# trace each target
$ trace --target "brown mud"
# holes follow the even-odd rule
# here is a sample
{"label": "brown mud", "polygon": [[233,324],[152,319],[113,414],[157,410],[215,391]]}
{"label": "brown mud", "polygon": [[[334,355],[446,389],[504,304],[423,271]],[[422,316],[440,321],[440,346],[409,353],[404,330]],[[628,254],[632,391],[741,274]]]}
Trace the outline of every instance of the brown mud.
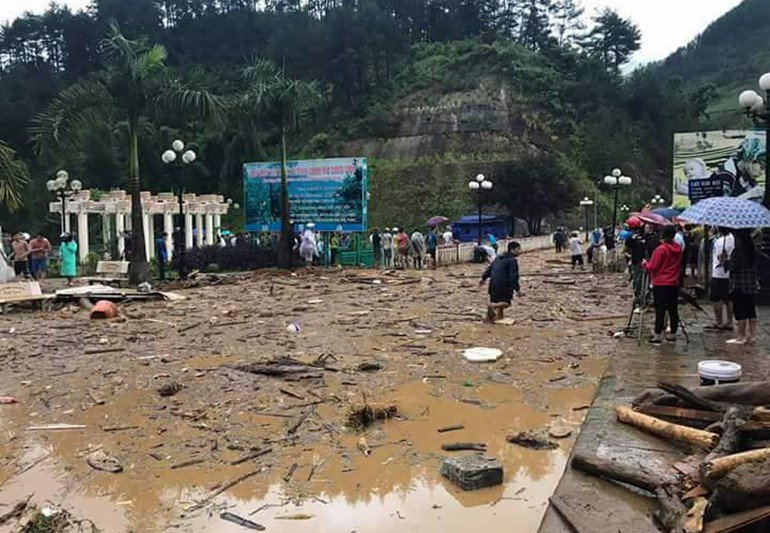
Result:
{"label": "brown mud", "polygon": [[[419,530],[464,531],[482,522],[486,531],[536,531],[611,352],[621,349],[611,337],[624,311],[624,281],[618,276],[571,276],[564,264],[553,265],[551,252],[522,256],[523,295],[507,313],[514,324],[483,325],[486,294],[478,289],[478,265],[430,271],[389,273],[323,270],[286,275],[263,271],[227,284],[178,291],[186,300],[122,305],[118,321],[90,321],[85,311],[65,309],[46,314],[21,312],[0,318],[0,393],[17,397],[20,404],[0,406],[0,504],[10,505],[32,493],[36,505],[61,505],[80,518],[88,518],[104,531],[244,531],[218,517],[225,510],[266,526],[268,531],[356,531]],[[481,443],[504,464],[504,485],[473,492],[461,492],[437,474],[441,458],[448,455],[440,445],[456,442]],[[532,450],[507,443],[505,437],[519,431],[545,429],[552,425],[573,431],[555,450]],[[241,372],[224,365],[272,360],[283,356],[315,366],[303,373],[276,377]],[[366,403],[397,406],[396,418],[375,423],[360,433],[344,426],[350,407]],[[462,358],[463,350],[476,345],[501,349],[504,355],[495,363],[469,363]],[[85,459],[98,449],[119,460],[124,471],[114,474],[91,469]],[[171,381],[182,386],[175,394],[161,398],[156,389]],[[257,473],[210,499],[216,491],[249,472]],[[50,424],[86,425],[78,429],[28,429]],[[360,363],[379,363],[381,370],[359,371]],[[576,279],[576,285],[544,283],[556,279]],[[437,429],[460,424],[465,429],[440,433]],[[295,321],[301,326],[297,334],[285,328]],[[372,454],[361,453],[362,437]]]}

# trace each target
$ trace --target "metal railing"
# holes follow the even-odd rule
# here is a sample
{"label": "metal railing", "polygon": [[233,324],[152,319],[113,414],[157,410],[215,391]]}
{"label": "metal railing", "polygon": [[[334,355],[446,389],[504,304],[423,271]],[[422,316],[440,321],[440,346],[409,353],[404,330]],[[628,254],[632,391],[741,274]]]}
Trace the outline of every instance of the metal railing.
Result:
{"label": "metal railing", "polygon": [[[461,243],[459,244],[439,246],[437,250],[437,265],[441,266],[445,265],[469,262],[473,259],[473,252],[476,246],[476,243]],[[534,251],[546,249],[552,247],[552,240],[551,236],[539,236],[533,237],[514,239],[520,243],[524,253]],[[507,240],[498,240],[499,251],[504,251],[509,241]]]}

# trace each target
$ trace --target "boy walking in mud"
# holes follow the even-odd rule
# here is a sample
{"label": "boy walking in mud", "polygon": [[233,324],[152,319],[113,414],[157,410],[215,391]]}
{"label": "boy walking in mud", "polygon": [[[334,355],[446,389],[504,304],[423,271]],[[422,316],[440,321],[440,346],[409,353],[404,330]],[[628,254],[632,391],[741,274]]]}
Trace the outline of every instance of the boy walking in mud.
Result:
{"label": "boy walking in mud", "polygon": [[519,270],[517,258],[522,248],[518,242],[513,241],[508,244],[507,251],[499,256],[488,266],[483,275],[479,286],[482,287],[489,278],[489,287],[490,303],[488,307],[486,322],[492,323],[503,318],[504,309],[511,306],[514,292],[521,297],[519,281]]}

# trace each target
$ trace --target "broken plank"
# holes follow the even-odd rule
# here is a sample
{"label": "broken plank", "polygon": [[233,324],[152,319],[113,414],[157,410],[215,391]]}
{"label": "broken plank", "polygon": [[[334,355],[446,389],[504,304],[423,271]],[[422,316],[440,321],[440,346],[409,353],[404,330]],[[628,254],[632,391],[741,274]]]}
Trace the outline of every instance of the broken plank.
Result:
{"label": "broken plank", "polygon": [[670,418],[680,420],[688,420],[708,422],[719,422],[722,418],[722,414],[712,411],[676,407],[672,406],[646,405],[636,409],[636,411],[653,416]]}
{"label": "broken plank", "polygon": [[205,460],[203,459],[195,459],[187,461],[181,463],[175,464],[170,467],[172,469],[178,469],[190,466],[192,466],[205,462]]}
{"label": "broken plank", "polygon": [[706,524],[702,533],[729,533],[743,530],[745,527],[758,522],[762,520],[770,518],[770,505],[765,506],[721,517]]}
{"label": "broken plank", "polygon": [[461,424],[456,424],[458,425],[453,425],[440,428],[437,430],[439,433],[443,433],[465,429],[465,426]]}
{"label": "broken plank", "polygon": [[272,452],[272,448],[266,448],[250,454],[239,459],[230,462],[230,466],[236,466],[251,460],[255,459]]}
{"label": "broken plank", "polygon": [[125,349],[121,347],[122,348],[88,348],[84,350],[84,354],[88,355],[108,353],[125,351]]}
{"label": "broken plank", "polygon": [[306,399],[302,396],[288,389],[284,388],[279,388],[280,392],[296,399],[302,400]]}

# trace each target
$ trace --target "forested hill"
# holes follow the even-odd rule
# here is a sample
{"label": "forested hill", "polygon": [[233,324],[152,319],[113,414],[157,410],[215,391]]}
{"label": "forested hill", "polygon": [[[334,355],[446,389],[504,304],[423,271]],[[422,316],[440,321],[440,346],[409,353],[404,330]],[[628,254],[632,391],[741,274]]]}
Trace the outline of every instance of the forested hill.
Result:
{"label": "forested hill", "polygon": [[737,95],[744,89],[757,89],[758,77],[770,70],[770,2],[766,0],[744,0],[741,4],[712,23],[693,41],[673,54],[656,68],[662,77],[680,76],[689,85],[697,87],[711,82],[720,96],[713,106],[715,124],[728,127],[735,125],[739,111],[737,107]]}
{"label": "forested hill", "polygon": [[[700,86],[641,69],[625,80],[619,71],[639,47],[640,33],[633,23],[608,10],[594,16],[584,14],[576,0],[306,0],[94,0],[87,11],[75,13],[54,4],[44,14],[23,16],[0,29],[0,140],[17,153],[16,163],[0,156],[0,198],[9,174],[29,174],[21,208],[10,213],[8,197],[1,198],[0,225],[32,231],[40,227],[49,197],[44,184],[61,167],[91,188],[127,187],[129,135],[137,131],[141,188],[158,192],[171,188],[171,175],[158,156],[179,136],[197,150],[199,158],[185,173],[187,189],[202,193],[216,190],[236,199],[241,195],[241,162],[279,158],[278,100],[252,98],[265,84],[254,76],[265,69],[243,69],[261,58],[272,60],[287,79],[306,82],[318,97],[306,100],[288,122],[289,157],[320,157],[352,154],[372,156],[372,222],[377,225],[416,224],[425,213],[457,216],[470,206],[466,180],[482,170],[495,179],[494,203],[540,230],[541,218],[557,219],[575,208],[581,196],[593,194],[596,180],[618,165],[637,180],[624,201],[639,201],[669,189],[671,132],[701,125],[711,93]],[[140,119],[132,130],[128,117],[130,94],[120,92],[127,79],[104,42],[114,23],[129,42],[120,41],[133,55],[151,51],[157,64],[147,71]],[[161,86],[206,92],[219,109],[216,117],[178,108],[159,108]],[[60,121],[63,111],[76,112],[75,119]],[[55,217],[49,217],[49,233],[55,229]],[[197,103],[201,99],[182,99],[178,103]],[[150,47],[162,44],[168,55]]]}

